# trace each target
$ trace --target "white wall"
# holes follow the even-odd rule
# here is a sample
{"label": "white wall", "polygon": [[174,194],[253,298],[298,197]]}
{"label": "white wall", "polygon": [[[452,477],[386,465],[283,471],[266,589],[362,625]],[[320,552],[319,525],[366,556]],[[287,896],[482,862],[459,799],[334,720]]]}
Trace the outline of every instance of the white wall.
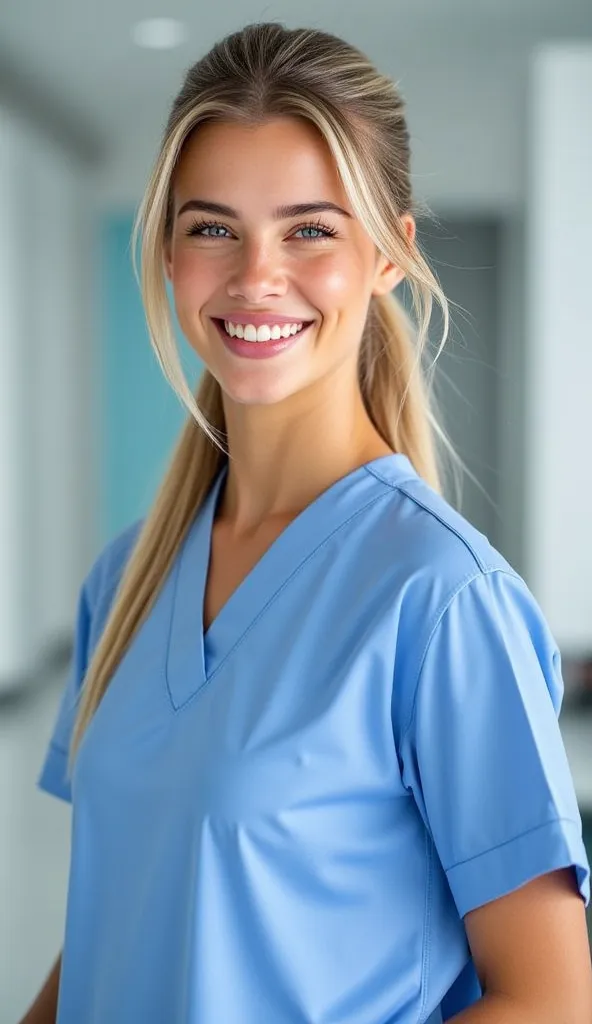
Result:
{"label": "white wall", "polygon": [[502,552],[518,572],[526,574],[524,542],[525,526],[524,519],[525,483],[524,475],[526,442],[525,433],[525,285],[526,276],[525,253],[525,214],[517,213],[502,220],[499,233],[499,291],[497,369],[498,414],[497,427],[499,526],[499,541]]}
{"label": "white wall", "polygon": [[572,655],[590,654],[592,631],[592,310],[590,299],[592,267],[590,240],[592,236],[592,132],[590,110],[592,91],[592,46],[551,46],[538,52],[532,70],[527,266],[529,271],[526,370],[528,409],[526,424],[526,558],[529,578],[561,646]]}
{"label": "white wall", "polygon": [[97,495],[97,457],[87,449],[98,436],[96,398],[93,392],[95,315],[89,283],[93,254],[85,171],[38,131],[8,112],[0,110],[0,202],[2,222],[0,237],[0,346],[2,370],[0,377],[0,565],[0,689],[10,687],[33,672],[49,646],[70,636],[77,591],[95,546]]}
{"label": "white wall", "polygon": [[20,669],[27,657],[28,639],[32,631],[36,635],[37,624],[31,604],[32,574],[23,575],[22,569],[27,560],[27,542],[29,534],[28,515],[32,506],[31,489],[32,478],[23,462],[22,450],[32,450],[28,435],[25,401],[27,360],[25,318],[26,302],[24,278],[19,269],[21,254],[19,219],[22,215],[18,185],[22,171],[20,156],[22,137],[17,125],[0,111],[0,251],[0,677],[11,676]]}
{"label": "white wall", "polygon": [[409,68],[393,66],[392,72],[400,81],[401,90],[406,98],[411,135],[412,167],[415,193],[439,210],[466,215],[472,212],[483,214],[501,214],[520,208],[525,196],[527,62],[524,53],[509,46],[503,50],[486,51],[478,47],[466,47],[457,52],[448,44],[434,53],[429,49],[410,55]]}
{"label": "white wall", "polygon": [[[524,200],[526,101],[528,62],[524,51],[508,41],[504,49],[456,43],[449,34],[443,47],[425,38],[419,47],[397,51],[395,39],[383,52],[373,50],[373,57],[381,69],[395,77],[406,101],[411,134],[413,179],[417,196],[441,210],[465,214],[473,211],[485,214],[516,209]],[[166,90],[139,98],[131,132],[128,112],[123,113],[117,141],[101,176],[98,196],[105,209],[134,207],[139,200],[159,144],[160,132],[168,113],[168,107],[181,83],[181,74],[166,95]]]}

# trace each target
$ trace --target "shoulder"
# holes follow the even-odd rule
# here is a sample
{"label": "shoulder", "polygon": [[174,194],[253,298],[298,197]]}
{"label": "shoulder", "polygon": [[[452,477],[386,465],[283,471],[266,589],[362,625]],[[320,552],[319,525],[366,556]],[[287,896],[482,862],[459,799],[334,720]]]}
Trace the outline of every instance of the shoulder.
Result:
{"label": "shoulder", "polygon": [[408,473],[393,473],[375,474],[389,488],[390,499],[384,503],[380,526],[385,546],[407,576],[438,588],[443,600],[472,579],[498,571],[508,574],[518,580],[518,574],[491,542],[443,497],[412,471]]}
{"label": "shoulder", "polygon": [[[388,574],[390,602],[396,624],[396,643],[395,658],[400,685],[408,684],[410,700],[420,672],[425,670],[427,652],[441,644],[454,649],[456,658],[476,664],[495,654],[502,660],[510,649],[536,650],[541,658],[550,664],[557,661],[557,646],[542,611],[526,583],[490,541],[415,473],[380,479],[389,486],[377,525],[380,535],[376,547],[383,560],[381,572]],[[440,658],[440,671],[444,673],[444,664]]]}

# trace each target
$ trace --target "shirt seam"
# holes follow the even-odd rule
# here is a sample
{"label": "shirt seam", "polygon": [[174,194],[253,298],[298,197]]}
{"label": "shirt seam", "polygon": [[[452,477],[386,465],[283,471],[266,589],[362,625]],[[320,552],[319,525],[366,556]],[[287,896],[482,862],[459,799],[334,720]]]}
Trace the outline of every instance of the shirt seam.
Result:
{"label": "shirt seam", "polygon": [[446,873],[468,864],[478,859],[515,842],[550,825],[568,823],[578,828],[578,823],[572,819],[567,817],[556,817],[524,831],[508,839],[466,859],[444,868]]}
{"label": "shirt seam", "polygon": [[423,1023],[428,994],[429,974],[431,948],[430,941],[431,937],[430,932],[433,886],[433,860],[434,844],[428,831],[425,830],[426,884],[422,952],[422,963],[420,983],[421,1001],[419,1015],[419,1023]]}
{"label": "shirt seam", "polygon": [[413,689],[413,698],[408,720],[401,736],[401,747],[402,747],[415,718],[420,680],[429,649],[435,635],[445,615],[449,610],[456,597],[474,581],[494,574],[501,573],[514,579],[518,578],[514,572],[503,567],[496,566],[478,571],[472,571],[468,573],[460,580],[449,594],[436,614],[434,622],[428,636],[420,658]]}
{"label": "shirt seam", "polygon": [[434,509],[411,492],[403,485],[417,481],[417,475],[410,474],[399,480],[393,481],[383,475],[375,469],[367,466],[366,471],[379,479],[393,490],[399,490],[412,502],[435,519],[459,540],[470,553],[481,571],[485,572],[500,568],[507,572],[514,572],[509,568],[488,565],[479,555],[468,539],[457,529]]}
{"label": "shirt seam", "polygon": [[383,474],[379,471],[371,466],[367,465],[363,467],[367,473],[373,476],[392,490],[401,489],[403,484],[414,481],[418,477],[413,473],[409,473],[404,477],[402,479],[395,482],[391,479]]}

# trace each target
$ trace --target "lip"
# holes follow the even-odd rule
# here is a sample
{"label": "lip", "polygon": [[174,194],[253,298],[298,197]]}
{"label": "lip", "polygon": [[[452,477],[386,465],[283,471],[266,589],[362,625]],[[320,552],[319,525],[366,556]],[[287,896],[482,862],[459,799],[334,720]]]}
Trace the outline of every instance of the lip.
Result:
{"label": "lip", "polygon": [[243,325],[251,324],[256,327],[268,324],[272,325],[276,324],[281,325],[296,323],[308,324],[312,322],[309,318],[282,315],[270,312],[251,313],[240,311],[223,313],[216,317],[211,318]]}
{"label": "lip", "polygon": [[223,321],[217,318],[211,318],[226,348],[234,355],[246,360],[261,360],[276,356],[285,351],[302,343],[302,337],[307,331],[313,321],[303,322],[302,330],[295,335],[291,335],[287,338],[271,339],[266,342],[249,342],[237,337],[230,337],[225,330]]}

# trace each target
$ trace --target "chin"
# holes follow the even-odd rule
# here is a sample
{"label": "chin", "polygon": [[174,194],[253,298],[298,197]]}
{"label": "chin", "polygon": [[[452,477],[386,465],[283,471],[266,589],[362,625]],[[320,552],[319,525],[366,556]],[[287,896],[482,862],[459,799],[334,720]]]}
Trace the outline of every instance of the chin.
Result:
{"label": "chin", "polygon": [[274,382],[270,381],[266,383],[245,380],[241,382],[227,380],[223,381],[219,379],[220,385],[227,399],[239,405],[268,406],[278,404],[291,396],[295,389],[287,387],[285,383],[278,381]]}

